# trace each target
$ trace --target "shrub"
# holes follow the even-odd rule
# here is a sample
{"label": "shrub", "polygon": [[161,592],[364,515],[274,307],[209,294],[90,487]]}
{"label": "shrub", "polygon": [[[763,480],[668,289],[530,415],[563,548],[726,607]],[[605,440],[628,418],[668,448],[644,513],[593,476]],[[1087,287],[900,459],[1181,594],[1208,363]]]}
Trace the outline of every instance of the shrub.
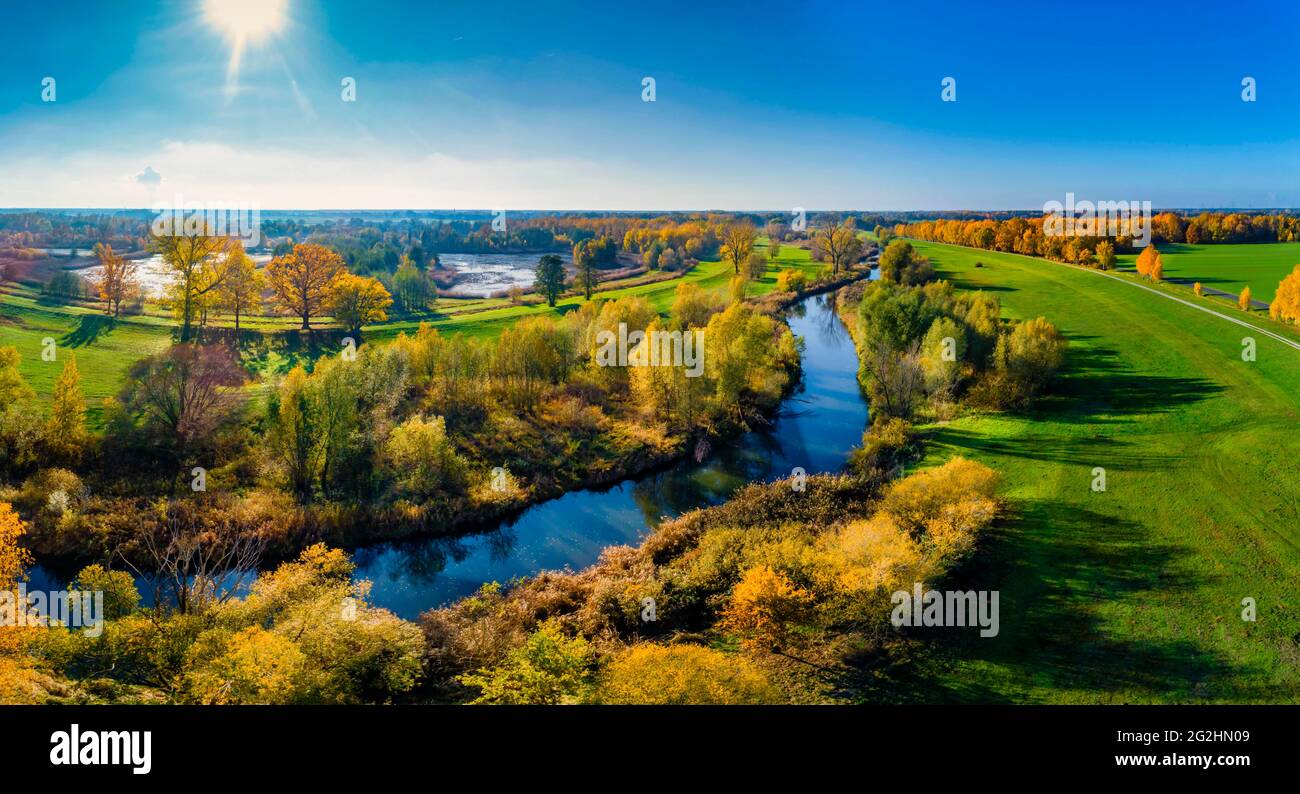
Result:
{"label": "shrub", "polygon": [[773,703],[782,699],[780,692],[768,682],[765,676],[746,661],[705,647],[685,644],[666,646],[642,642],[617,657],[604,668],[593,701],[609,704],[685,705],[727,705]]}

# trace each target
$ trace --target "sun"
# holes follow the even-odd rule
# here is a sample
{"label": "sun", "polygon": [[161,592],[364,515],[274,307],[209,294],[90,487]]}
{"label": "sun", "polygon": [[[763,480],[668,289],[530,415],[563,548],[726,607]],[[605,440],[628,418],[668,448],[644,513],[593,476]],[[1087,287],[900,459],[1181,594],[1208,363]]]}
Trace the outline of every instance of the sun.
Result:
{"label": "sun", "polygon": [[248,42],[255,42],[279,31],[285,23],[287,0],[204,0],[204,15],[208,23],[228,37],[238,46]]}

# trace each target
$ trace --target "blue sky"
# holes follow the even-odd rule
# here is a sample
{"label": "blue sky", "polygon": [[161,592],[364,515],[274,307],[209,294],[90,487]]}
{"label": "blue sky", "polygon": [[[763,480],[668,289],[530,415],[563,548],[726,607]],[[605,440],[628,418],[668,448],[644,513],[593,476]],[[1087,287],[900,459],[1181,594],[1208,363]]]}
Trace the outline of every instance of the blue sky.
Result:
{"label": "blue sky", "polygon": [[[159,0],[54,2],[5,4],[6,48],[0,48],[0,206],[149,206],[160,200],[255,202],[264,208],[886,209],[1033,208],[1072,192],[1082,200],[1150,200],[1158,206],[1300,206],[1300,99],[1294,55],[1300,8],[1294,3],[1064,4],[890,3],[596,3],[278,0]],[[287,5],[277,30],[245,41],[236,71],[230,67],[239,5],[261,13],[279,1]],[[1258,102],[1240,101],[1244,76],[1257,80]],[[957,102],[941,102],[941,80],[956,79]],[[356,102],[341,101],[342,78],[356,78]],[[56,102],[41,102],[44,77],[56,78]],[[656,102],[642,102],[642,77],[656,80]]]}

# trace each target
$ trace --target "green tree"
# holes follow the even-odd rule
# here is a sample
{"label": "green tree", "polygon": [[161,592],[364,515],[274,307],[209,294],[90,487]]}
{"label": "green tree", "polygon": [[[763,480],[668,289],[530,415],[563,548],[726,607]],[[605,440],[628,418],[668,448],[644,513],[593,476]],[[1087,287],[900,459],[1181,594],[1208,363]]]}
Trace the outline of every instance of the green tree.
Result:
{"label": "green tree", "polygon": [[562,258],[554,254],[547,254],[540,257],[536,269],[536,288],[545,298],[549,306],[554,307],[563,289],[565,274]]}
{"label": "green tree", "polygon": [[595,652],[583,637],[566,638],[556,621],[546,621],[521,646],[512,650],[500,665],[460,676],[460,683],[479,689],[480,695],[471,702],[477,704],[491,704],[554,705],[578,702],[588,690]]}

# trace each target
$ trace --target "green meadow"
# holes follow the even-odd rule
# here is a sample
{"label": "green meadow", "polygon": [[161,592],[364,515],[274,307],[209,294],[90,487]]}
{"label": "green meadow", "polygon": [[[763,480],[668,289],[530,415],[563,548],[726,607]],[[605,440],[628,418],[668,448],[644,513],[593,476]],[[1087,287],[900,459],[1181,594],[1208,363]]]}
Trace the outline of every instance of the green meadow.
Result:
{"label": "green meadow", "polygon": [[[93,307],[50,301],[29,285],[7,283],[0,292],[0,346],[14,346],[22,356],[20,371],[39,396],[49,396],[63,363],[42,361],[41,353],[45,338],[54,338],[60,356],[71,350],[77,357],[92,426],[98,424],[102,399],[119,394],[126,373],[132,363],[165,347],[174,338],[175,322],[160,308],[150,303],[144,314],[126,316],[115,321]],[[513,306],[508,299],[440,299],[434,312],[423,318],[398,317],[363,329],[363,341],[385,343],[403,332],[412,334],[424,321],[443,332],[493,339],[517,320],[531,316],[558,315],[577,308],[585,299],[579,296],[562,299],[554,309],[541,303]],[[633,296],[643,297],[660,313],[667,314],[679,283],[689,283],[726,293],[734,270],[725,262],[705,261],[683,276],[646,283],[646,275],[603,283],[597,297],[608,299]],[[749,283],[746,294],[758,297],[775,289],[777,269],[790,267],[801,270],[811,279],[824,265],[811,259],[808,250],[787,246],[764,277]],[[320,350],[288,352],[273,344],[268,352],[245,350],[245,363],[260,375],[270,379],[291,369],[299,361],[320,354]],[[297,328],[297,321],[284,317],[258,316],[243,319],[241,326],[273,340]],[[234,326],[230,317],[216,316],[208,324],[220,327]],[[766,253],[767,240],[760,240],[758,251]],[[327,319],[318,323],[321,328],[331,327]]]}
{"label": "green meadow", "polygon": [[[1279,284],[1300,262],[1300,242],[1282,243],[1217,244],[1213,245],[1159,244],[1165,278],[1200,281],[1204,286],[1237,295],[1248,284],[1255,300],[1271,302]],[[1119,270],[1135,271],[1136,254],[1117,256]]]}
{"label": "green meadow", "polygon": [[[1256,362],[1242,361],[1243,328],[1119,281],[1049,261],[924,242],[913,242],[960,289],[992,291],[1008,318],[1047,317],[1067,335],[1071,344],[1067,365],[1049,395],[1025,413],[970,416],[925,427],[927,467],[959,454],[984,462],[1003,473],[1010,516],[953,585],[1000,591],[1000,634],[987,640],[972,632],[924,637],[913,661],[883,685],[884,697],[903,701],[1127,703],[1131,702],[1300,701],[1300,433],[1300,352],[1260,335]],[[1256,603],[1256,621],[1242,620],[1244,598]],[[1256,312],[1249,321],[1273,330],[1282,328]],[[1105,469],[1105,491],[1094,490],[1098,468]]]}

